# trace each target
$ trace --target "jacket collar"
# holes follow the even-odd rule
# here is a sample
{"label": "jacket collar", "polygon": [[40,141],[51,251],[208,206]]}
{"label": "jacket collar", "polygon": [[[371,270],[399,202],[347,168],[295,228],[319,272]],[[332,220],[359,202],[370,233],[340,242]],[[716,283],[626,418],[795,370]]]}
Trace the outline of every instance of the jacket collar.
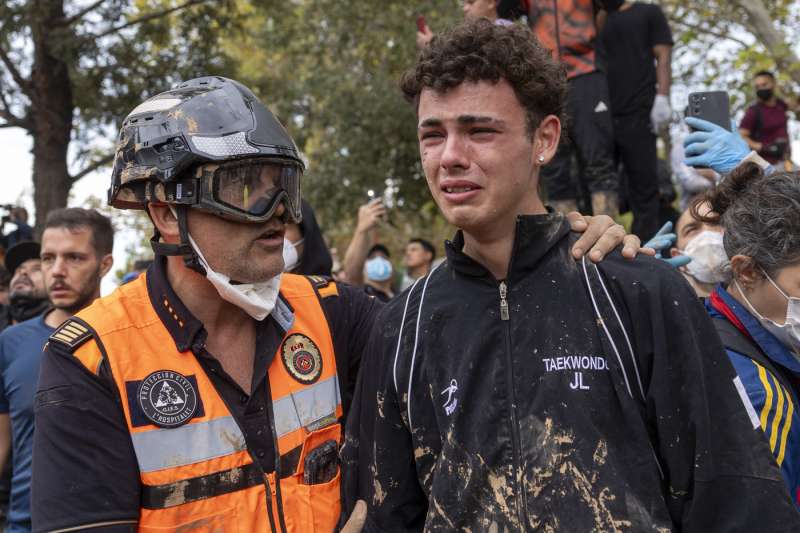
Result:
{"label": "jacket collar", "polygon": [[[511,280],[519,279],[535,268],[541,259],[560,241],[569,233],[570,227],[565,217],[561,214],[552,212],[544,215],[521,215],[517,217],[512,252],[507,278]],[[463,253],[464,239],[462,230],[458,230],[453,239],[445,242],[445,249],[448,262],[452,268],[463,275],[488,279],[494,281],[494,277],[485,266]]]}
{"label": "jacket collar", "polygon": [[712,296],[707,301],[707,308],[717,314],[724,316],[724,311],[718,307],[723,306],[737,318],[748,334],[771,360],[785,367],[795,373],[800,373],[800,364],[787,347],[782,344],[773,334],[763,327],[759,320],[750,311],[731,296],[721,284],[715,288]]}
{"label": "jacket collar", "polygon": [[[198,347],[205,343],[207,333],[202,322],[189,311],[174,291],[168,280],[166,272],[166,256],[157,255],[146,275],[147,288],[151,303],[157,314],[175,342],[176,348],[181,352]],[[280,293],[274,311],[259,324],[264,325],[272,321],[283,336],[291,327],[294,321],[293,309]]]}

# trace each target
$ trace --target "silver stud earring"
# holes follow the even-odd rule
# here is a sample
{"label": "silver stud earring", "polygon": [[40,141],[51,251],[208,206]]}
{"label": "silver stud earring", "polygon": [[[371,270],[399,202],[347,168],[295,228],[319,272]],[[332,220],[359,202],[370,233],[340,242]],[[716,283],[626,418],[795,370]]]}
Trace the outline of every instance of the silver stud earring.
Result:
{"label": "silver stud earring", "polygon": [[545,159],[543,155],[540,154],[537,158],[537,160],[539,164],[543,164]]}

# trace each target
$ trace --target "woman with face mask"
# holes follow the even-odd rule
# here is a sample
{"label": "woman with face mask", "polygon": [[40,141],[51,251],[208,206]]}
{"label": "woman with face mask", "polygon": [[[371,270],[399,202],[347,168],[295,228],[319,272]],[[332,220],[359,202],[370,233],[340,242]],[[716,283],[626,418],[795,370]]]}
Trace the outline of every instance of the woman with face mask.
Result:
{"label": "woman with face mask", "polygon": [[782,472],[795,503],[800,507],[800,394],[800,265],[800,173],[777,173],[765,178],[757,165],[749,163],[737,168],[716,187],[702,198],[710,204],[710,211],[704,214],[694,212],[695,218],[710,223],[721,223],[724,228],[723,244],[730,261],[732,279],[726,288],[719,284],[705,302],[738,375],[736,384],[754,428],[763,430],[766,442]]}

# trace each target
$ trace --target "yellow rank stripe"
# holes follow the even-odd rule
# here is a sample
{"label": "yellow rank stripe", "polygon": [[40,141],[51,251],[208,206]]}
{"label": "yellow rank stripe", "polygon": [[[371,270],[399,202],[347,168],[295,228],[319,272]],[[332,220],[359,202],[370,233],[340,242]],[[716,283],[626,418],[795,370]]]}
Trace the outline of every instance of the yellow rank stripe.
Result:
{"label": "yellow rank stripe", "polygon": [[[770,374],[774,382],[777,396],[777,403],[775,407],[775,415],[770,429],[768,430],[767,423],[772,406],[773,390],[765,368],[754,360],[753,363],[757,368],[760,380],[765,390],[766,395],[765,402],[760,415],[761,426],[769,436],[769,444],[773,453],[777,452],[776,462],[781,466],[785,458],[785,452],[789,433],[793,420],[794,406],[790,394],[779,382],[775,377]],[[782,429],[780,426],[783,415],[783,409],[784,397],[787,405],[786,417]]]}
{"label": "yellow rank stripe", "polygon": [[784,459],[787,441],[788,441],[788,435],[792,424],[794,408],[790,393],[787,390],[785,395],[788,403],[788,407],[786,419],[781,436],[779,453],[777,459],[778,465],[781,466]]}
{"label": "yellow rank stripe", "polygon": [[775,410],[775,414],[770,433],[770,447],[774,454],[776,450],[776,446],[780,423],[783,415],[783,409],[784,397],[783,390],[777,379],[773,377],[773,381],[775,382],[777,394],[777,404]]}
{"label": "yellow rank stripe", "polygon": [[772,389],[767,378],[765,368],[753,360],[753,364],[757,367],[759,377],[766,394],[765,402],[760,415],[760,423],[762,428],[766,433],[768,428],[767,423],[772,403],[772,395],[773,397]]}

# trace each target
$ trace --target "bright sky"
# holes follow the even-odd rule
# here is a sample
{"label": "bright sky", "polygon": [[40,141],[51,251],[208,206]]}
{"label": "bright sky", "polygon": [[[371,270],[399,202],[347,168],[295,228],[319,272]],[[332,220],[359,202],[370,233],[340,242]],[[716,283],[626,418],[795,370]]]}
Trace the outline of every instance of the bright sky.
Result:
{"label": "bright sky", "polygon": [[[4,186],[0,190],[0,204],[15,204],[25,206],[33,216],[32,156],[31,152],[32,140],[24,131],[18,128],[0,129],[0,156],[5,172]],[[68,206],[73,207],[84,207],[87,199],[91,196],[105,198],[110,178],[110,167],[84,177],[72,189]],[[114,257],[115,265],[102,282],[102,295],[110,294],[116,286],[114,272],[124,264],[126,259],[125,248],[137,238],[129,232],[117,231],[115,238]]]}

